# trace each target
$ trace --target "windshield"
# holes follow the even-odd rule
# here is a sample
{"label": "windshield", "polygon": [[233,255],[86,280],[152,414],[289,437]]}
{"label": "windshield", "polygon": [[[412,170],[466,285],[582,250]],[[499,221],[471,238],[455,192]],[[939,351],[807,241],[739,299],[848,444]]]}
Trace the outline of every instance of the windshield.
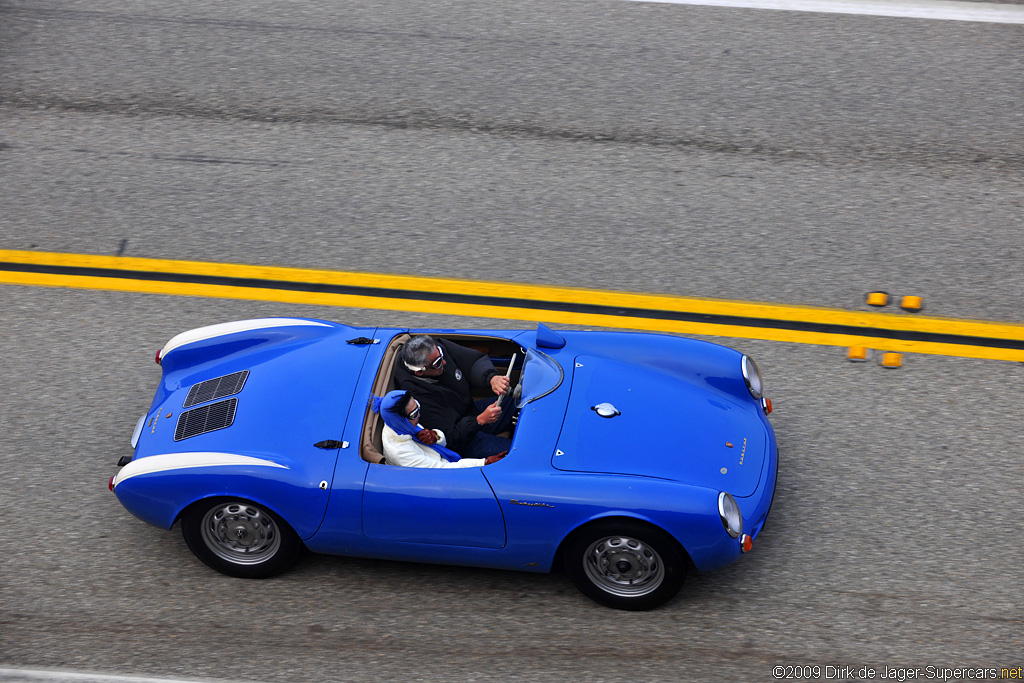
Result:
{"label": "windshield", "polygon": [[560,365],[544,352],[532,348],[527,350],[522,377],[520,381],[521,393],[517,402],[517,408],[521,408],[527,404],[551,393],[561,384],[564,374]]}

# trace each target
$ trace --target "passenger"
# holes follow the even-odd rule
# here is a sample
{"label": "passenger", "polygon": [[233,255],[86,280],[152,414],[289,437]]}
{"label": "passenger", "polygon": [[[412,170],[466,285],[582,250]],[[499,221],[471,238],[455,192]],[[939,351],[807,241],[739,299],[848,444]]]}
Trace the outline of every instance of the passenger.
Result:
{"label": "passenger", "polygon": [[[508,378],[498,373],[488,356],[450,341],[420,335],[412,338],[403,347],[395,373],[399,388],[406,390],[421,404],[423,422],[432,425],[447,434],[447,447],[468,458],[483,458],[510,450],[512,440],[498,435],[511,429],[513,412],[495,405],[496,399],[508,392],[510,383]],[[472,398],[473,390],[486,390],[494,393],[496,397],[477,401]]]}
{"label": "passenger", "polygon": [[425,429],[420,426],[421,412],[420,404],[405,391],[392,391],[375,403],[375,409],[385,421],[382,436],[385,462],[390,465],[436,468],[457,468],[478,467],[498,461],[505,455],[496,455],[483,459],[462,458],[456,453],[445,447],[445,434],[439,430]]}

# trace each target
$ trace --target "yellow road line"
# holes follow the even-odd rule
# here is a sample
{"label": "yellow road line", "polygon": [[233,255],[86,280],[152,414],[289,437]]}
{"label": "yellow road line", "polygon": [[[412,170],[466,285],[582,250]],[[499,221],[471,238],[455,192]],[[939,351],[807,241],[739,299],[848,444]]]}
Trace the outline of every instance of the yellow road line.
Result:
{"label": "yellow road line", "polygon": [[[587,326],[595,326],[839,346],[861,345],[887,350],[1003,360],[1024,361],[1024,326],[967,320],[810,307],[481,281],[141,258],[0,250],[0,284],[59,287],[269,301],[505,319]],[[289,287],[348,288],[355,291],[343,293],[282,288]],[[469,301],[437,301],[436,295],[462,296]],[[174,282],[163,278],[207,278],[208,282]],[[709,316],[707,320],[675,320],[672,315]],[[596,310],[559,310],[559,304]],[[243,287],[215,280],[246,281]],[[909,339],[892,338],[900,333],[921,338]],[[627,309],[621,316],[606,309]],[[384,294],[366,290],[386,290]]]}

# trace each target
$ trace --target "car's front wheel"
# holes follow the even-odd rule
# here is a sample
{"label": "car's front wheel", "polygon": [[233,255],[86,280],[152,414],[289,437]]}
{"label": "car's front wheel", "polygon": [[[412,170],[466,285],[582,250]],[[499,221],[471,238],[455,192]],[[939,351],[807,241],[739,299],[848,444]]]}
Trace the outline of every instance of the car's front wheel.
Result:
{"label": "car's front wheel", "polygon": [[190,506],[182,515],[181,522],[183,536],[191,551],[207,565],[227,575],[244,578],[265,578],[280,573],[293,563],[302,549],[302,542],[288,524],[273,512],[259,505],[242,499],[220,498],[201,501]]}
{"label": "car's front wheel", "polygon": [[610,607],[627,610],[646,610],[662,605],[677,594],[685,578],[687,565],[683,555],[672,540],[662,531],[637,521],[629,520],[613,520],[584,527],[571,538],[563,550],[563,565],[566,573],[579,590],[597,602]]}

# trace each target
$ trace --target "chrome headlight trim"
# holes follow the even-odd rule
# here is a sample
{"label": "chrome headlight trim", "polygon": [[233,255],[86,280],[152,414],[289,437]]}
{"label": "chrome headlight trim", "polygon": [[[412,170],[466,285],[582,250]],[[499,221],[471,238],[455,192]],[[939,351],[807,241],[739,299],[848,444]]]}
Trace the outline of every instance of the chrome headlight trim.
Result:
{"label": "chrome headlight trim", "polygon": [[749,391],[755,399],[761,398],[763,394],[763,385],[761,373],[755,361],[744,353],[741,360],[741,368],[744,380]]}
{"label": "chrome headlight trim", "polygon": [[131,445],[134,450],[136,448],[139,440],[146,420],[149,414],[144,414],[138,419],[131,438]]}
{"label": "chrome headlight trim", "polygon": [[719,494],[718,502],[719,514],[724,527],[728,534],[733,538],[739,538],[743,531],[743,524],[742,515],[738,505],[732,495],[724,491]]}

